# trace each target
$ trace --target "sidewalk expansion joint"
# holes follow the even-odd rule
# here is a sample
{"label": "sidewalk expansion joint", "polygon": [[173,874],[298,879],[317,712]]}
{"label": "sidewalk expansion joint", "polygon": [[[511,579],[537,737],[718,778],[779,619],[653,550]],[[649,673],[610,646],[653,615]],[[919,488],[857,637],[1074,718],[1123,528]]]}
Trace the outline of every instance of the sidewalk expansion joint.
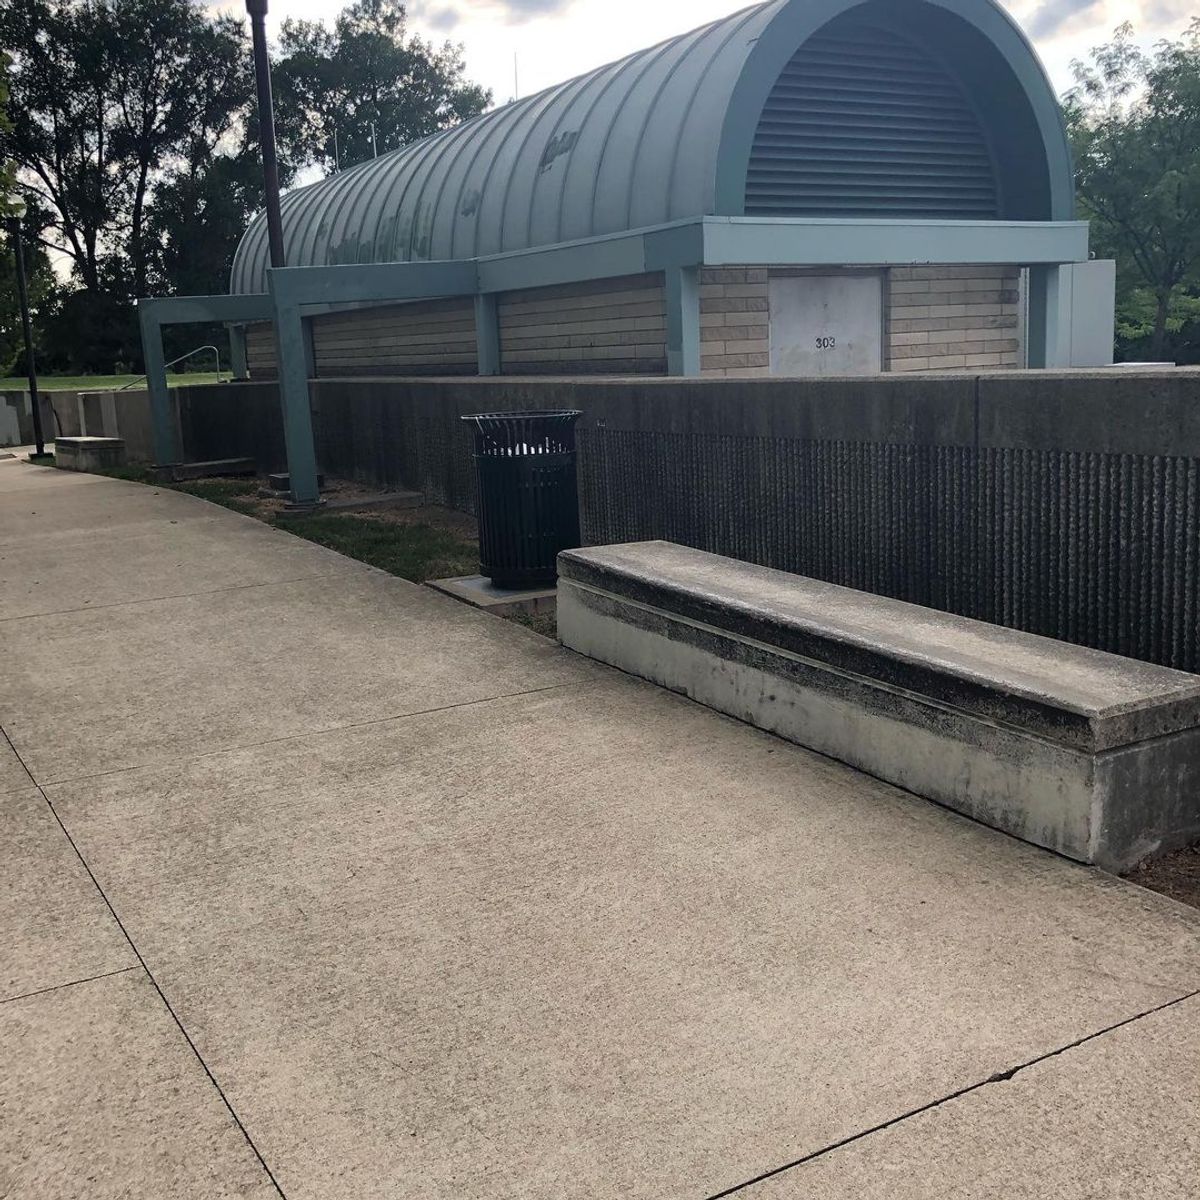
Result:
{"label": "sidewalk expansion joint", "polygon": [[868,1128],[821,1147],[797,1159],[706,1197],[706,1200],[723,1200],[758,1184],[898,1125],[911,1118],[936,1109],[950,1102],[992,1086],[1009,1082],[1027,1069],[1059,1056],[1122,1028],[1196,998],[1200,996],[1200,988],[1135,1014],[1089,1034],[969,1085]]}
{"label": "sidewalk expansion joint", "polygon": [[[235,1126],[244,1138],[281,1200],[287,1200],[286,1196],[271,1170],[227,1096],[156,979],[113,905],[42,786],[35,785],[74,853],[121,932],[137,962],[194,1056],[220,1098]],[[14,746],[13,750],[28,774],[28,768]],[[5,740],[12,745],[5,732]],[[131,966],[128,970],[138,969]]]}
{"label": "sidewalk expansion joint", "polygon": [[208,758],[247,751],[298,740],[319,737],[471,707],[530,696],[552,691],[585,686],[589,681],[571,681],[562,683],[457,702],[427,709],[391,714],[362,721],[310,730],[302,730],[252,743],[240,743],[177,758],[139,763],[84,775],[47,780],[40,783],[31,779],[32,786],[45,787],[56,787],[139,771],[181,766]]}
{"label": "sidewalk expansion joint", "polygon": [[309,582],[336,577],[328,573],[320,573],[286,579],[257,581],[183,593],[172,593],[159,596],[143,597],[82,606],[68,609],[24,614],[0,618],[0,624],[41,619],[66,615],[74,615],[116,608],[121,608],[208,596],[237,591]]}
{"label": "sidewalk expansion joint", "polygon": [[140,969],[135,963],[125,967],[79,979],[71,980],[32,991],[0,999],[0,1006],[50,994],[69,988],[107,979]]}

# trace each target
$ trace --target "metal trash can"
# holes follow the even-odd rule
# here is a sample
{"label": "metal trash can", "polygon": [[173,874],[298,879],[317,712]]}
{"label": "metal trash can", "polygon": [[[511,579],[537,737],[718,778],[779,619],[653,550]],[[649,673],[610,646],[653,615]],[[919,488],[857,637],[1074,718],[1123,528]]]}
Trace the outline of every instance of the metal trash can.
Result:
{"label": "metal trash can", "polygon": [[481,570],[498,588],[521,589],[554,584],[557,576],[556,558],[559,551],[580,545],[576,466],[575,423],[582,414],[577,410],[478,414],[462,417],[475,431],[474,457],[478,484],[478,513]]}

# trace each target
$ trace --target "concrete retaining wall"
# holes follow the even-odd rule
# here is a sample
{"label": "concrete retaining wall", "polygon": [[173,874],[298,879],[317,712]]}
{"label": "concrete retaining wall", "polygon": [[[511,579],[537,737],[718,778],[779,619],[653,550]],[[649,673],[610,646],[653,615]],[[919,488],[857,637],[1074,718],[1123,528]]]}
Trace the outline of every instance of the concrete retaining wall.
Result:
{"label": "concrete retaining wall", "polygon": [[[581,523],[589,545],[659,538],[968,616],[1192,671],[1200,671],[1200,371],[1110,371],[921,375],[819,380],[477,378],[320,380],[312,390],[322,469],[375,486],[420,489],[434,501],[472,510],[473,482],[464,413],[535,408],[580,407]],[[276,388],[262,383],[178,389],[183,446],[192,460],[251,455],[267,470],[285,466]]]}
{"label": "concrete retaining wall", "polygon": [[581,407],[581,505],[585,540],[592,544],[659,538],[992,622],[1189,670],[1200,670],[1200,371],[1126,374],[1113,371],[880,377],[867,380],[322,380],[315,388],[324,469],[377,485],[418,488],[438,501],[469,510],[474,503],[468,439],[457,418],[468,412],[543,407]]}

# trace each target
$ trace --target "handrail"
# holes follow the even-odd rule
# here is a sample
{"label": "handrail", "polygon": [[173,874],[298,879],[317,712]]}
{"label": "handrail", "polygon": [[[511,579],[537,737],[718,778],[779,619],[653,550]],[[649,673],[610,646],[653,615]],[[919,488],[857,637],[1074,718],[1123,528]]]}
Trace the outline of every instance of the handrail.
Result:
{"label": "handrail", "polygon": [[[172,360],[164,364],[164,370],[204,350],[209,350],[213,351],[216,367],[217,383],[221,382],[220,356],[218,348],[214,345],[206,344],[192,349]],[[118,391],[127,390],[146,380],[148,376],[144,375],[120,387]]]}

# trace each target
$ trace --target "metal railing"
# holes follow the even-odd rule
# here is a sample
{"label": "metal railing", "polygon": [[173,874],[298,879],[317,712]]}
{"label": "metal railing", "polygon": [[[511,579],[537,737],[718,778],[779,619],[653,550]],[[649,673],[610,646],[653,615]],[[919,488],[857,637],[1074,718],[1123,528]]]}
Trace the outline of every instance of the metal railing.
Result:
{"label": "metal railing", "polygon": [[[204,351],[212,351],[215,362],[217,382],[221,382],[222,372],[220,368],[220,357],[218,348],[214,345],[202,345],[191,350],[164,364],[164,370],[195,355]],[[143,375],[119,388],[118,391],[128,390],[147,380],[148,375]]]}

